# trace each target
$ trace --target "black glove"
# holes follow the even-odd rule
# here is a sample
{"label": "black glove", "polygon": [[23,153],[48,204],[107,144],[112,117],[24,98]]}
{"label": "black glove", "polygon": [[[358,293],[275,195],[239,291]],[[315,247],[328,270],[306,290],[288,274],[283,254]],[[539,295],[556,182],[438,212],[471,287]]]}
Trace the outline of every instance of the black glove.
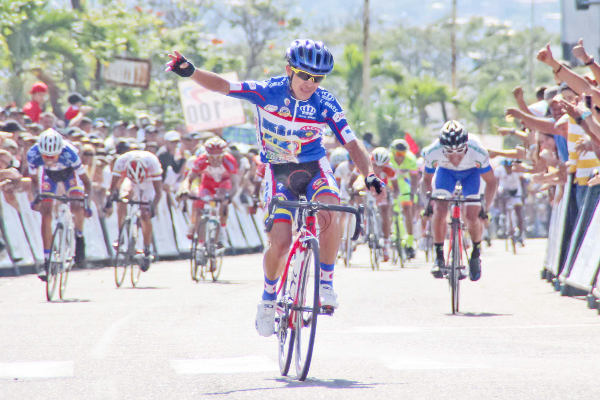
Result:
{"label": "black glove", "polygon": [[487,220],[489,219],[489,215],[488,214],[484,209],[482,206],[479,213],[479,218],[483,220]]}
{"label": "black glove", "polygon": [[[171,71],[182,77],[190,77],[193,73],[195,70],[195,66],[182,55],[180,55],[180,56],[171,66]],[[186,62],[188,66],[184,68],[179,67]]]}
{"label": "black glove", "polygon": [[374,174],[371,174],[365,178],[365,184],[367,188],[368,189],[375,188],[377,194],[380,194],[385,186],[384,182],[380,179]]}

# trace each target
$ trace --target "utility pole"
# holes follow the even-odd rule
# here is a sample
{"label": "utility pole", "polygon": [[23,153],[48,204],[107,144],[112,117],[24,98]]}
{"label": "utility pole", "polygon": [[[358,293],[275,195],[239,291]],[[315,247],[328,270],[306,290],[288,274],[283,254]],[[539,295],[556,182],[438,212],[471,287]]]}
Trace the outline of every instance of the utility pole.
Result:
{"label": "utility pole", "polygon": [[452,89],[455,90],[457,85],[456,80],[457,53],[456,44],[456,16],[457,0],[452,0],[452,5],[451,28],[451,61]]}
{"label": "utility pole", "polygon": [[363,81],[362,90],[363,104],[365,105],[369,104],[370,90],[370,57],[369,34],[370,17],[369,8],[369,0],[364,0],[363,19],[363,72],[362,77]]}
{"label": "utility pole", "polygon": [[534,24],[535,0],[531,0],[530,15],[530,42],[528,58],[528,83],[530,88],[533,88],[535,84],[534,71],[535,67],[534,56]]}

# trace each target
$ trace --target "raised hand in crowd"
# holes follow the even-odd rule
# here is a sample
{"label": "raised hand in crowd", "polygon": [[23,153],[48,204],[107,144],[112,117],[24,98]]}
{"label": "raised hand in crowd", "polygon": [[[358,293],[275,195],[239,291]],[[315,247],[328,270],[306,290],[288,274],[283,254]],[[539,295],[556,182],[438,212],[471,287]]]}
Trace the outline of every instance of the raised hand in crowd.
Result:
{"label": "raised hand in crowd", "polygon": [[576,46],[573,47],[572,52],[573,56],[580,60],[584,65],[588,65],[594,62],[594,57],[588,54],[585,49],[583,45],[583,39],[579,39]]}

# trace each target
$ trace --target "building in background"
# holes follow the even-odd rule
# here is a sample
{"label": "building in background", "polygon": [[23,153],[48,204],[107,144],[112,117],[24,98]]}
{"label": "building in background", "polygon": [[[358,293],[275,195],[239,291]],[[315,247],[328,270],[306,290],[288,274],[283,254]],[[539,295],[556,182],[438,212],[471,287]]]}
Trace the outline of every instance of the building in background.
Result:
{"label": "building in background", "polygon": [[576,6],[578,0],[561,0],[561,11],[562,15],[561,30],[562,57],[574,65],[581,64],[572,55],[571,49],[575,46],[580,38],[583,38],[585,49],[597,59],[595,60],[600,60],[600,3],[594,4],[589,4],[589,8],[582,10],[578,10]]}

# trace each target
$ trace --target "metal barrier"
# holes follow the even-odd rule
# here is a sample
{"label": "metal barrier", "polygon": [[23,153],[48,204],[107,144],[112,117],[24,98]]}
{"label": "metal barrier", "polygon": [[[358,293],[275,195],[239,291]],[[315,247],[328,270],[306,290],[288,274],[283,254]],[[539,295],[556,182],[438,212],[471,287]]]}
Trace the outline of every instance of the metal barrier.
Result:
{"label": "metal barrier", "polygon": [[[26,193],[17,193],[18,210],[7,202],[2,194],[0,194],[0,226],[7,248],[0,256],[0,276],[9,276],[35,272],[43,261],[43,249],[41,233],[41,214],[30,209],[30,203]],[[159,202],[153,222],[153,242],[159,258],[184,258],[188,256],[191,243],[187,236],[188,216],[183,210],[183,203],[178,204],[167,194]],[[248,214],[245,208],[230,204],[226,232],[226,254],[235,254],[244,252],[261,251],[266,242],[262,218]],[[117,240],[118,226],[116,211],[108,217],[100,217],[96,206],[92,203],[92,216],[86,219],[84,227],[84,236],[86,240],[86,259],[90,265],[108,265],[112,256],[112,243]],[[190,202],[187,209],[191,209]]]}

